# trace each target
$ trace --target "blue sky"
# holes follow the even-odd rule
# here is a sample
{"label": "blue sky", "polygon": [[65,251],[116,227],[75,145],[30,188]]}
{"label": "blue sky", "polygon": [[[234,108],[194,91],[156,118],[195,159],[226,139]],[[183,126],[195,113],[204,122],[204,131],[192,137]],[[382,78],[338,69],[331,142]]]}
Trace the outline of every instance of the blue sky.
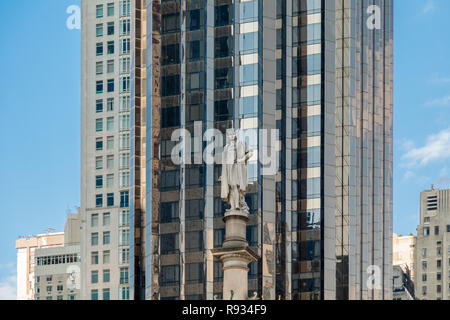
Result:
{"label": "blue sky", "polygon": [[[67,7],[80,4],[80,0],[57,0],[29,1],[0,1],[0,38],[3,44],[0,54],[0,64],[3,75],[0,79],[0,145],[3,151],[0,161],[0,214],[2,218],[0,230],[0,298],[15,298],[15,267],[16,259],[15,240],[20,235],[42,233],[48,226],[62,232],[67,211],[73,211],[80,203],[80,50],[80,31],[66,29]],[[415,233],[419,215],[419,193],[433,184],[442,183],[441,187],[450,187],[450,58],[450,43],[447,38],[450,27],[450,0],[395,0],[395,99],[394,212],[394,231],[401,234]]]}

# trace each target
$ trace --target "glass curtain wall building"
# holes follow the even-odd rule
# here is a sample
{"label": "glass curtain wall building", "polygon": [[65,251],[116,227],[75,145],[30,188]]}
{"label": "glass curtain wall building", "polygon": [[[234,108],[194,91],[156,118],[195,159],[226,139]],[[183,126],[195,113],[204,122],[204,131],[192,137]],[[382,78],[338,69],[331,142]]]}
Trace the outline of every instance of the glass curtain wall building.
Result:
{"label": "glass curtain wall building", "polygon": [[[277,173],[265,176],[260,163],[262,138],[248,139],[251,148],[258,151],[249,164],[249,186],[245,200],[251,209],[246,235],[250,245],[262,258],[249,266],[249,295],[255,291],[265,299],[389,299],[391,295],[392,213],[392,90],[393,0],[133,0],[131,4],[130,175],[130,256],[129,269],[130,299],[212,299],[221,297],[223,274],[220,264],[212,258],[211,249],[222,246],[225,228],[222,218],[226,208],[220,197],[220,165],[206,165],[202,160],[202,152],[207,143],[193,137],[215,128],[223,134],[231,126],[248,133],[260,129],[277,129]],[[192,138],[191,163],[173,164],[171,156],[176,143],[170,137],[179,129],[188,129]],[[378,277],[374,284],[368,279],[374,271]],[[96,29],[92,21],[89,29]]]}

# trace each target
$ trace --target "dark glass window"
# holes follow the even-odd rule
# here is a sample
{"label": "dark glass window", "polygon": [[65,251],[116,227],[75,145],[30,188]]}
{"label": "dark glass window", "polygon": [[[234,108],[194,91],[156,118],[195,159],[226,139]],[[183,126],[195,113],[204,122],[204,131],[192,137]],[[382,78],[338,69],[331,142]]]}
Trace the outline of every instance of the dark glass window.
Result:
{"label": "dark glass window", "polygon": [[97,100],[96,103],[96,112],[99,113],[103,112],[103,100]]}
{"label": "dark glass window", "polygon": [[103,43],[97,43],[96,46],[96,55],[99,56],[103,55]]}
{"label": "dark glass window", "polygon": [[162,46],[162,57],[161,65],[178,64],[180,61],[180,59],[179,44],[171,44],[173,45]]}
{"label": "dark glass window", "polygon": [[110,92],[114,92],[114,79],[108,79],[107,82],[107,91]]}
{"label": "dark glass window", "polygon": [[170,265],[168,266],[162,266],[161,269],[161,277],[160,275],[161,282],[161,286],[172,286],[179,285],[180,277],[179,265]]}
{"label": "dark glass window", "polygon": [[247,226],[246,231],[246,236],[249,246],[257,246],[258,244],[258,226],[254,225],[256,226]]}
{"label": "dark glass window", "polygon": [[231,56],[232,54],[232,50],[233,46],[232,43],[233,39],[231,36],[217,38],[215,38],[215,57],[217,58]]}
{"label": "dark glass window", "polygon": [[186,283],[201,283],[203,278],[203,263],[199,262],[201,263],[186,263],[185,267],[186,275]]}
{"label": "dark glass window", "polygon": [[250,214],[257,214],[258,210],[258,194],[256,193],[252,193],[254,194],[246,194],[245,196],[245,200],[249,208]]}
{"label": "dark glass window", "polygon": [[165,234],[161,235],[160,239],[161,243],[161,254],[171,254],[178,253],[179,249],[178,233],[173,233],[169,234]]}
{"label": "dark glass window", "polygon": [[189,11],[189,17],[188,21],[189,29],[192,30],[196,30],[200,28],[201,24],[201,20],[200,9],[196,9],[198,10],[193,10]]}
{"label": "dark glass window", "polygon": [[198,40],[193,40],[195,41],[191,41],[187,42],[186,48],[187,54],[187,59],[190,60],[197,60],[202,56],[201,53],[200,46],[201,42]]}
{"label": "dark glass window", "polygon": [[218,261],[214,261],[214,282],[219,282],[223,281],[223,269],[222,263]]}
{"label": "dark glass window", "polygon": [[168,223],[178,221],[179,217],[179,203],[177,202],[171,202],[167,203],[161,203],[161,223]]}
{"label": "dark glass window", "polygon": [[97,194],[96,197],[96,207],[102,207],[103,203],[103,195],[101,194]]}
{"label": "dark glass window", "polygon": [[195,252],[202,251],[203,249],[203,232],[201,231],[195,231],[191,232],[186,232],[186,249],[185,247],[186,252]]}
{"label": "dark glass window", "polygon": [[108,41],[107,46],[107,53],[110,54],[114,54],[114,41]]}
{"label": "dark glass window", "polygon": [[163,34],[166,33],[174,32],[178,30],[179,30],[179,17],[178,13],[174,14],[170,14],[164,15],[162,17],[162,32]]}
{"label": "dark glass window", "polygon": [[215,88],[218,89],[230,88],[232,86],[233,82],[233,68],[222,68],[220,69],[216,69],[215,72]]}
{"label": "dark glass window", "polygon": [[196,167],[192,168],[186,169],[186,187],[201,187],[203,184],[203,167]]}
{"label": "dark glass window", "polygon": [[114,193],[108,193],[107,196],[107,206],[114,206]]}
{"label": "dark glass window", "polygon": [[167,76],[161,77],[161,95],[164,96],[169,96],[178,95],[180,92],[180,88],[179,75],[169,75],[171,76]]}
{"label": "dark glass window", "polygon": [[179,171],[177,170],[173,170],[171,171],[163,171],[161,174],[160,186],[161,190],[167,191],[170,190],[175,190],[179,188]]}
{"label": "dark glass window", "polygon": [[223,5],[215,7],[215,25],[216,27],[228,25],[232,23],[233,9],[232,5]]}
{"label": "dark glass window", "polygon": [[193,200],[186,200],[185,219],[188,220],[194,220],[203,219],[204,209],[204,204],[203,199],[197,199]]}
{"label": "dark glass window", "polygon": [[122,191],[124,192],[120,192],[120,206],[121,208],[128,207],[129,205],[129,191]]}
{"label": "dark glass window", "polygon": [[222,100],[220,101],[215,101],[215,121],[223,121],[230,120],[232,119],[233,111],[233,107],[232,100]]}
{"label": "dark glass window", "polygon": [[215,229],[214,232],[214,248],[221,248],[223,244],[223,242],[225,238],[225,229]]}
{"label": "dark glass window", "polygon": [[161,115],[161,128],[178,127],[180,124],[180,116],[179,107],[177,106],[175,107],[162,108]]}
{"label": "dark glass window", "polygon": [[99,94],[99,93],[103,93],[103,81],[101,80],[97,81],[96,82],[96,93]]}

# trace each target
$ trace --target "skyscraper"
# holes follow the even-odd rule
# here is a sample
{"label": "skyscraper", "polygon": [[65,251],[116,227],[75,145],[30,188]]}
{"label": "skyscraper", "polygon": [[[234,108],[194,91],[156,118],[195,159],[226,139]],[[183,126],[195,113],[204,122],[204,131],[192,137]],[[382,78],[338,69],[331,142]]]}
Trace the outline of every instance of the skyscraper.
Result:
{"label": "skyscraper", "polygon": [[82,280],[81,291],[82,299],[129,299],[129,236],[130,148],[130,105],[131,31],[131,0],[89,1],[82,1],[82,95],[81,184],[81,228]]}
{"label": "skyscraper", "polygon": [[449,279],[450,259],[450,243],[448,236],[450,229],[450,189],[444,190],[435,189],[432,186],[431,190],[423,191],[420,195],[420,222],[417,228],[417,237],[414,256],[415,260],[414,263],[415,287],[416,297],[420,300],[450,300],[450,283]]}
{"label": "skyscraper", "polygon": [[[96,36],[99,24],[109,22],[94,17],[94,10],[106,2],[98,0],[84,4],[83,46],[91,58],[84,60],[86,84],[82,89],[91,93],[84,100],[83,133],[83,197],[87,216],[108,210],[114,218],[123,209],[95,208],[95,196],[99,194],[129,192],[130,220],[130,299],[210,299],[221,295],[223,273],[220,264],[212,258],[211,249],[222,246],[224,231],[223,215],[226,208],[220,198],[220,165],[209,165],[202,161],[202,151],[211,140],[208,136],[198,140],[197,136],[216,128],[223,136],[227,128],[235,127],[245,133],[251,148],[258,151],[249,164],[249,185],[246,198],[251,213],[247,229],[247,240],[262,259],[249,265],[249,291],[255,291],[265,299],[389,299],[392,295],[392,91],[393,1],[321,0],[131,0],[130,188],[100,192],[96,185],[96,176],[108,173],[94,170],[95,159],[109,152],[95,151],[95,144],[109,135],[96,132],[97,117],[95,111],[96,100],[126,93],[96,93],[97,81],[106,77],[94,74],[94,61],[105,60],[96,55],[94,47],[107,40]],[[262,135],[251,135],[261,129],[278,130],[276,145],[278,166],[275,174],[264,174],[265,148]],[[192,137],[188,160],[176,165],[171,154],[178,143],[171,138],[180,129],[186,129]],[[86,238],[96,232],[86,224]],[[108,248],[115,251],[118,244],[114,240]],[[117,235],[116,225],[106,228]],[[98,268],[87,263],[86,271]],[[95,249],[87,244],[86,254]]]}

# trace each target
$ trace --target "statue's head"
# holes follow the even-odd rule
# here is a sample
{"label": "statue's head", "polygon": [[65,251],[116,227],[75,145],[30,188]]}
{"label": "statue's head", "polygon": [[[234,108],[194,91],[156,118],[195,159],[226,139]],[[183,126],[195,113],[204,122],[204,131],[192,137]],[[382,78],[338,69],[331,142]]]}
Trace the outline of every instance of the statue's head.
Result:
{"label": "statue's head", "polygon": [[236,132],[232,127],[231,129],[227,129],[226,136],[227,134],[227,141],[226,141],[227,143],[236,141]]}

